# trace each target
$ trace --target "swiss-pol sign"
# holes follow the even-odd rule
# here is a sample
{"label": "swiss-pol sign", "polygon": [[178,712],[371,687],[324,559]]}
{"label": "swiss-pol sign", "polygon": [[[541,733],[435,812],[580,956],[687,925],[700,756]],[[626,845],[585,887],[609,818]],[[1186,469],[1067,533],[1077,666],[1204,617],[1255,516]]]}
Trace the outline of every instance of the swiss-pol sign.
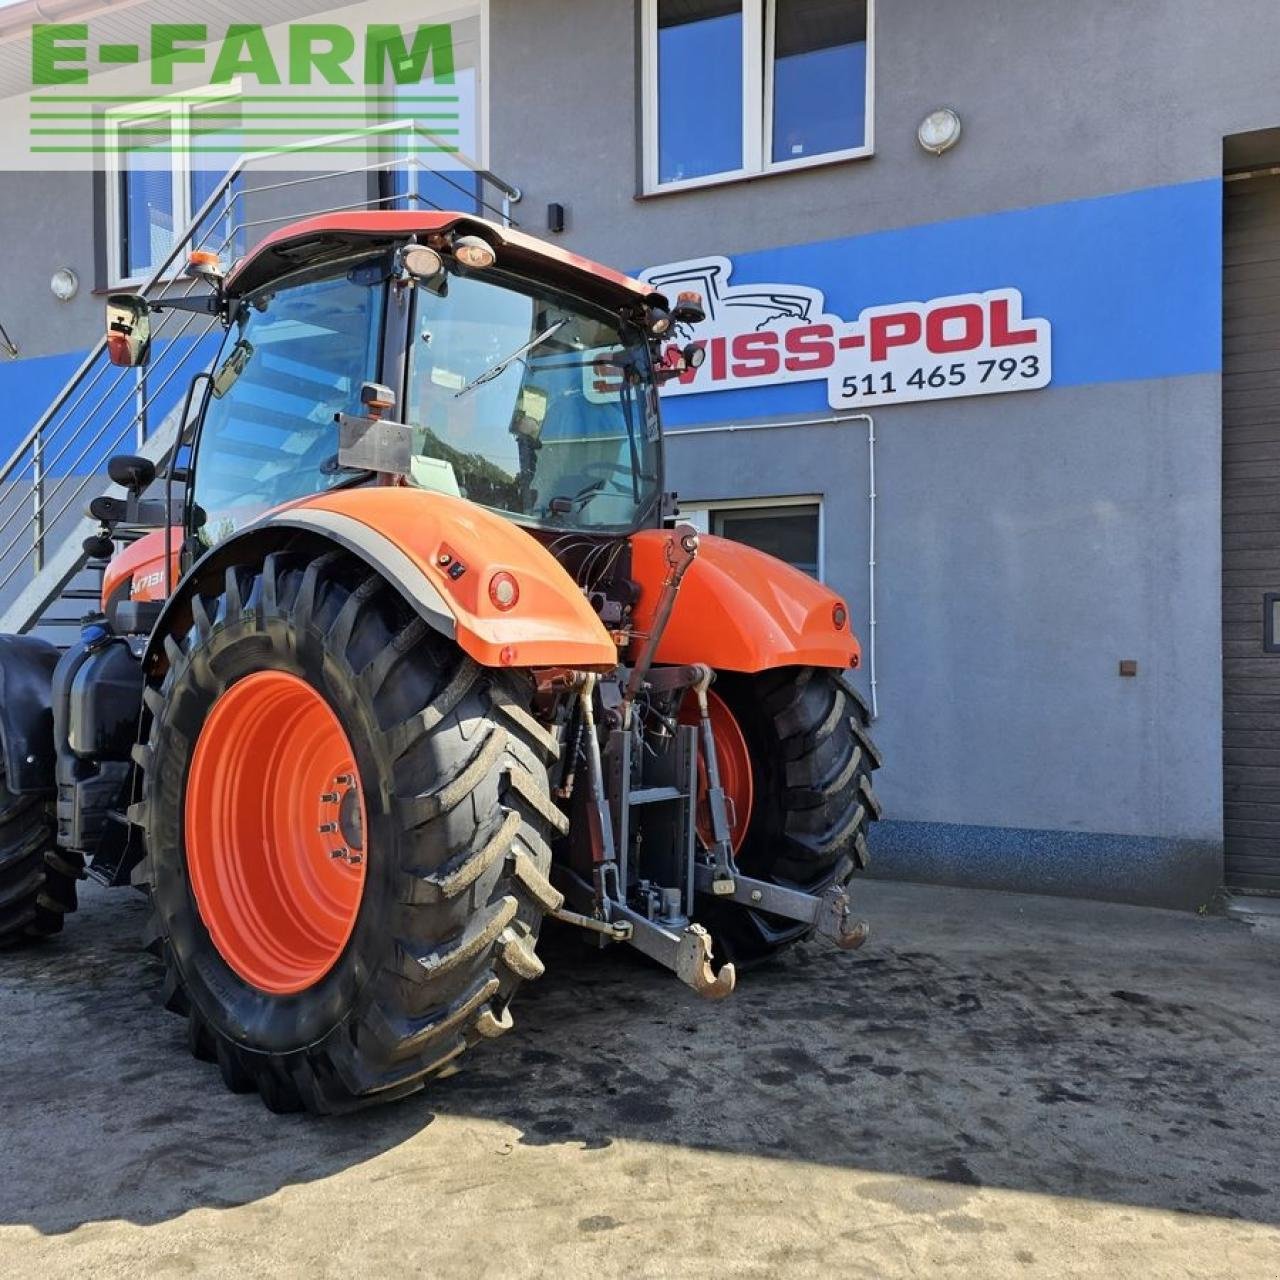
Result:
{"label": "swiss-pol sign", "polygon": [[1035,389],[1051,381],[1051,328],[1048,320],[1024,318],[1020,290],[1009,288],[868,307],[851,320],[825,313],[823,292],[806,286],[783,284],[730,285],[732,264],[726,257],[714,256],[651,268],[641,276],[671,297],[686,288],[702,293],[708,318],[694,336],[708,350],[703,364],[666,384],[665,394],[682,395],[819,379],[826,380],[829,404],[836,409]]}

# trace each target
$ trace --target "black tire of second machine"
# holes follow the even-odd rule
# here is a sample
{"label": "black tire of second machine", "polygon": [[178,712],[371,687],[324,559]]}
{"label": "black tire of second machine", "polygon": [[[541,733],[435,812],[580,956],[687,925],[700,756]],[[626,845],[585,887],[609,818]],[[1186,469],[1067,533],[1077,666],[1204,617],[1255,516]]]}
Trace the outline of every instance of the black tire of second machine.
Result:
{"label": "black tire of second machine", "polygon": [[84,878],[82,855],[56,849],[53,804],[42,796],[14,794],[7,788],[4,767],[0,763],[0,949],[60,933],[66,915],[77,910],[77,880]]}

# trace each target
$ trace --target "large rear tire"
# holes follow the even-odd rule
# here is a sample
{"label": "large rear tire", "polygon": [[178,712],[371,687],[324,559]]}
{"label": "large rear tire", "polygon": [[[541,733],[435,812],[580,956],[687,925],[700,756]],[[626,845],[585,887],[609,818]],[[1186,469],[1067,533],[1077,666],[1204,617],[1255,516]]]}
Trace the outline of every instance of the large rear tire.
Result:
{"label": "large rear tire", "polygon": [[[750,819],[735,854],[744,875],[812,892],[822,892],[833,883],[844,884],[868,863],[867,829],[882,811],[870,780],[881,759],[867,732],[869,714],[859,695],[837,672],[815,668],[787,668],[755,675],[721,674],[713,688],[735,721],[750,760]],[[812,932],[809,927],[761,912],[718,901],[709,895],[700,898],[698,917],[712,933],[717,952],[743,969],[762,962]]]}
{"label": "large rear tire", "polygon": [[[147,856],[137,878],[149,886],[169,1008],[188,1017],[188,1041],[195,1055],[216,1062],[229,1089],[258,1092],[272,1110],[333,1113],[411,1093],[479,1038],[497,1036],[512,1026],[509,1005],[519,983],[543,971],[534,949],[542,916],[560,900],[548,881],[551,840],[567,823],[550,799],[547,766],[556,754],[555,740],[528,713],[524,678],[482,669],[420,620],[395,589],[353,556],[328,551],[319,557],[271,553],[260,567],[236,566],[192,599],[190,627],[166,640],[167,670],[145,692],[150,728],[138,755],[144,778],[136,817],[145,830]],[[349,753],[335,784],[344,794],[319,794],[311,827],[303,819],[312,776],[296,763],[328,748]],[[280,706],[273,744],[244,691],[260,689]],[[324,866],[335,843],[359,873],[344,890]],[[248,804],[264,815],[257,828],[236,816]],[[247,762],[235,741],[252,744]],[[253,878],[264,860],[273,874]]]}
{"label": "large rear tire", "polygon": [[0,948],[57,934],[62,929],[65,916],[77,908],[77,880],[83,876],[81,855],[57,850],[54,840],[56,825],[51,804],[42,797],[13,794],[7,787],[3,764],[0,764]]}

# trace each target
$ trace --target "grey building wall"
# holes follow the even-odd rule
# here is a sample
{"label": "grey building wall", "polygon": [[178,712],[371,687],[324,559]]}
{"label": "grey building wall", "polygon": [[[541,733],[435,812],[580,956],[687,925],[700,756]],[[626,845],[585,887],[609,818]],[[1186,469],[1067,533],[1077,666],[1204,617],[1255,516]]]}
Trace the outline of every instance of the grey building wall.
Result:
{"label": "grey building wall", "polygon": [[[876,5],[876,156],[826,167],[637,200],[638,0],[491,0],[491,163],[498,172],[516,174],[525,194],[524,214],[535,232],[546,201],[563,200],[571,207],[566,243],[604,261],[633,265],[670,260],[711,248],[728,253],[1178,182],[1220,174],[1223,136],[1280,124],[1280,82],[1275,73],[1280,10],[1271,0],[1229,0],[1210,7],[1196,0],[1077,0],[986,0],[981,4],[936,0],[880,0]],[[957,150],[941,158],[923,153],[914,140],[920,118],[941,104],[960,113],[966,132]]]}
{"label": "grey building wall", "polygon": [[[58,354],[86,346],[97,339],[103,324],[102,299],[94,297],[98,257],[94,236],[101,216],[96,206],[93,175],[86,173],[22,173],[0,172],[0,224],[4,247],[0,260],[0,319],[25,358]],[[48,284],[55,271],[69,266],[79,277],[79,294],[69,302],[58,302]]]}
{"label": "grey building wall", "polygon": [[[879,409],[879,676],[886,769],[878,780],[891,819],[876,836],[877,864],[891,873],[1194,905],[1220,880],[1221,800],[1219,605],[1219,382],[1213,373]],[[569,206],[566,246],[627,269],[710,252],[731,254],[1219,176],[1224,135],[1280,125],[1280,10],[1268,0],[1234,0],[1210,10],[1192,0],[989,1],[980,7],[933,0],[876,4],[875,157],[676,194],[638,198],[637,0],[490,0],[490,166],[525,190],[517,215],[536,234],[548,200]],[[828,578],[866,619],[867,447],[860,423],[672,438],[668,452],[671,485],[692,498],[821,493],[826,503]],[[0,225],[8,242],[0,279],[0,321],[21,313],[24,356],[88,346],[100,332],[100,299],[92,298],[94,207],[89,179],[0,175]],[[958,109],[965,126],[960,147],[941,159],[924,154],[913,140],[919,118],[941,103]],[[52,301],[47,277],[64,264],[81,274],[82,296],[68,306]],[[1139,660],[1137,680],[1117,677],[1119,658]]]}
{"label": "grey building wall", "polygon": [[[1223,136],[1280,125],[1280,83],[1274,73],[1280,11],[1268,0],[1233,0],[1210,11],[1194,0],[1084,0],[1070,7],[1043,0],[989,0],[980,7],[933,0],[877,4],[876,155],[870,159],[638,200],[638,9],[636,0],[490,0],[490,168],[520,183],[526,197],[517,214],[536,233],[548,200],[570,205],[565,243],[588,255],[633,267],[711,248],[727,253],[1213,176],[1220,172]],[[0,320],[18,311],[24,316],[24,354],[45,354],[81,348],[98,333],[99,311],[85,287],[96,280],[94,197],[88,175],[0,173],[0,221],[7,247],[0,273]],[[914,142],[914,129],[925,112],[944,102],[961,112],[966,133],[959,149],[940,159],[924,154]],[[83,295],[74,303],[54,305],[47,284],[53,270],[68,264],[80,274]]]}
{"label": "grey building wall", "polygon": [[[872,847],[889,874],[1193,905],[1207,899],[1221,876],[1220,383],[1216,373],[878,409],[878,672],[885,768],[878,781],[890,817]],[[518,174],[530,230],[550,199],[568,205],[568,246],[626,268],[712,253],[732,254],[1220,176],[1224,135],[1280,125],[1280,84],[1274,73],[1280,14],[1274,4],[1241,0],[1207,11],[1193,0],[1082,3],[876,4],[875,157],[680,193],[638,197],[638,21],[635,1],[493,0],[490,153],[495,168]],[[669,438],[670,483],[691,499],[820,493],[825,497],[827,577],[866,622],[867,469],[864,427],[854,424]],[[916,146],[914,128],[926,112],[945,103],[960,112],[965,132],[956,151],[937,159]],[[1117,676],[1121,658],[1139,661],[1136,680]]]}
{"label": "grey building wall", "polygon": [[[22,359],[82,351],[98,341],[104,326],[104,291],[120,282],[108,278],[103,177],[89,172],[0,173],[0,225],[6,245],[0,264],[0,320],[20,347]],[[285,186],[304,175],[268,170],[260,163],[244,174],[235,220],[246,225],[236,243],[245,249],[289,220],[322,209],[360,205],[370,197],[370,177],[359,171],[316,182]],[[48,286],[54,271],[69,266],[79,277],[79,292],[69,303],[55,299]],[[220,223],[204,245],[215,248],[229,230]]]}
{"label": "grey building wall", "polygon": [[[878,742],[887,761],[876,782],[890,820],[873,833],[874,868],[883,874],[1196,906],[1220,883],[1221,790],[1217,375],[885,408],[876,413]],[[816,492],[824,498],[828,581],[850,600],[855,624],[865,639],[868,552],[868,471],[866,426],[854,422],[671,439],[668,474],[682,491],[713,499]],[[1176,450],[1168,448],[1169,432],[1177,425],[1199,424]],[[1138,679],[1119,678],[1118,662],[1138,660]]]}

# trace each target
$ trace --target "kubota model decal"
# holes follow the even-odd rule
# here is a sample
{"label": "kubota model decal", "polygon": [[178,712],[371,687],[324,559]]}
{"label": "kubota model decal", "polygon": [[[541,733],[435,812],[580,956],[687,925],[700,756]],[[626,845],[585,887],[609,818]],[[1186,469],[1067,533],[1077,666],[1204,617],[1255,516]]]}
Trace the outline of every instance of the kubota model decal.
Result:
{"label": "kubota model decal", "polygon": [[[708,351],[704,363],[665,384],[663,395],[674,396],[820,379],[827,382],[828,403],[835,409],[1043,388],[1052,380],[1050,321],[1023,317],[1021,291],[1012,287],[864,308],[854,321],[825,313],[823,292],[807,286],[779,284],[730,285],[731,261],[715,256],[649,268],[640,277],[671,297],[688,288],[702,293],[707,319],[694,330],[694,339]],[[607,370],[601,370],[599,380],[607,385]]]}

